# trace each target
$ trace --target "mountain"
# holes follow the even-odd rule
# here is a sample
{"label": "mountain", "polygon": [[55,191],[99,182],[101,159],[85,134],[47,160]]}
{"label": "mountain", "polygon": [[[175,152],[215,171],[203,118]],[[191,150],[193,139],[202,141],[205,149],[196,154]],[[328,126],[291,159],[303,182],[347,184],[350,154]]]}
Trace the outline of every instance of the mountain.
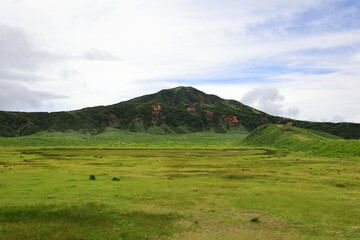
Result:
{"label": "mountain", "polygon": [[45,112],[16,112],[0,111],[0,136],[9,137],[28,135],[41,131],[63,131],[72,130],[86,132],[95,134],[100,133],[107,127],[112,127],[135,132],[164,133],[181,133],[201,131],[214,131],[219,133],[251,131],[261,125],[269,123],[284,125],[290,125],[327,132],[345,138],[360,139],[360,124],[350,123],[327,123],[302,121],[270,115],[243,104],[234,100],[226,100],[214,95],[210,95],[191,87],[178,87],[173,89],[162,90],[156,93],[139,97],[112,105],[92,107],[74,111],[49,113]]}
{"label": "mountain", "polygon": [[337,136],[315,130],[305,129],[289,126],[285,126],[270,124],[266,124],[260,126],[251,132],[243,141],[253,146],[267,146],[291,150],[292,151],[300,151],[322,156],[345,157],[360,156],[360,140],[345,140]]}

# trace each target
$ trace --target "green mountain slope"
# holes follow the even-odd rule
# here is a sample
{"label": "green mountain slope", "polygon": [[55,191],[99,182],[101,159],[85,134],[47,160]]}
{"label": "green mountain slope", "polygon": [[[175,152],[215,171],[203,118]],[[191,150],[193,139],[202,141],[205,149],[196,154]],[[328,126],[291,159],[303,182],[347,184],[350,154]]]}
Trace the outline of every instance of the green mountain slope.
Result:
{"label": "green mountain slope", "polygon": [[343,157],[360,156],[360,140],[345,140],[330,134],[318,131],[299,128],[291,126],[282,126],[270,124],[267,124],[260,126],[251,132],[244,140],[247,143],[251,145],[264,146],[269,146],[291,150],[307,152],[315,155],[324,156]]}
{"label": "green mountain slope", "polygon": [[360,124],[348,123],[322,123],[301,121],[269,115],[234,100],[226,100],[214,95],[210,95],[191,87],[179,87],[171,89],[163,90],[157,93],[143,96],[113,105],[93,107],[74,111],[49,113],[39,112],[26,113],[22,112],[12,112],[0,111],[0,136],[10,137],[28,135],[42,131],[63,131],[72,130],[95,134],[103,132],[106,127],[111,127],[134,132],[163,133],[179,133],[203,131],[213,131],[219,133],[251,131],[257,127],[266,123],[289,124],[299,127],[324,131],[345,138],[360,139]]}

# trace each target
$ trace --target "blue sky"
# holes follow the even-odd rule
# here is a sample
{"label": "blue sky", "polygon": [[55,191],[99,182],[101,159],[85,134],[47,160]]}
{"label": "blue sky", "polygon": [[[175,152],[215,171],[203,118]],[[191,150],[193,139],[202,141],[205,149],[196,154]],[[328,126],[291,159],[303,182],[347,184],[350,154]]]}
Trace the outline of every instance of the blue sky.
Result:
{"label": "blue sky", "polygon": [[18,0],[0,2],[0,110],[51,111],[68,110],[91,106],[111,104],[144,94],[180,85],[191,85],[201,90],[227,98],[235,99],[272,114],[317,121],[345,121],[360,122],[360,22],[360,2],[343,0],[159,0],[152,1],[140,0],[83,0],[75,1]]}

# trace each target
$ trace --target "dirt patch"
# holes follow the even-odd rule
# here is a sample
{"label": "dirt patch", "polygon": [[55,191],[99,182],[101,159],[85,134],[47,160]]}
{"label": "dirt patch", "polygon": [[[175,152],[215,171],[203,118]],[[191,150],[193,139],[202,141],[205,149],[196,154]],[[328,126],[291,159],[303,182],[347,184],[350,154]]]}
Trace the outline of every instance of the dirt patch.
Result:
{"label": "dirt patch", "polygon": [[222,119],[226,122],[232,123],[233,126],[238,126],[240,122],[240,120],[238,120],[237,116],[233,115],[229,115],[231,116],[226,116],[226,117]]}
{"label": "dirt patch", "polygon": [[152,113],[159,113],[162,109],[162,107],[158,104],[153,104],[152,107]]}
{"label": "dirt patch", "polygon": [[187,107],[187,111],[190,113],[195,113],[196,112],[196,108],[192,107]]}
{"label": "dirt patch", "polygon": [[197,97],[198,100],[202,102],[206,101],[205,100],[205,98],[200,94],[198,94]]}
{"label": "dirt patch", "polygon": [[118,120],[117,116],[113,113],[112,114],[111,112],[107,114],[108,123],[111,124],[112,123],[116,123]]}
{"label": "dirt patch", "polygon": [[204,110],[204,111],[206,115],[207,120],[210,120],[208,121],[212,120],[213,116],[213,112],[209,110]]}

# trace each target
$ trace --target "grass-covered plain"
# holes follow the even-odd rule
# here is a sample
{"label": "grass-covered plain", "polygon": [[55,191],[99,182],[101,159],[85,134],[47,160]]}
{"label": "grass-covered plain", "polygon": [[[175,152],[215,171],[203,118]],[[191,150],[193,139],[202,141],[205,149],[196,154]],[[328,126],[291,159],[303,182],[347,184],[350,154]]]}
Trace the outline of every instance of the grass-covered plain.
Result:
{"label": "grass-covered plain", "polygon": [[[343,158],[324,157],[306,153],[246,146],[241,142],[245,135],[204,133],[173,135],[131,134],[110,129],[101,135],[91,135],[52,133],[46,133],[20,138],[2,138],[0,152],[0,239],[123,239],[129,240],[152,239],[354,239],[360,239],[359,210],[360,170],[359,155]],[[91,181],[89,175],[94,175],[96,179]],[[121,181],[112,181],[118,177]]]}
{"label": "grass-covered plain", "polygon": [[288,126],[277,127],[277,125],[267,124],[257,128],[253,131],[245,138],[245,142],[253,146],[266,146],[286,149],[292,151],[300,151],[308,153],[310,155],[329,157],[340,157],[344,158],[356,156],[360,156],[360,140],[346,140],[341,138],[324,132]]}
{"label": "grass-covered plain", "polygon": [[232,134],[218,134],[211,132],[203,132],[183,134],[161,134],[135,133],[127,131],[123,131],[112,128],[108,128],[102,133],[97,135],[83,134],[74,131],[62,132],[42,132],[28,136],[9,138],[0,137],[0,146],[7,147],[15,146],[20,147],[31,147],[35,146],[44,147],[56,147],[60,146],[75,147],[94,147],[130,149],[229,149],[233,147],[238,147],[247,134],[240,134],[236,133]]}

